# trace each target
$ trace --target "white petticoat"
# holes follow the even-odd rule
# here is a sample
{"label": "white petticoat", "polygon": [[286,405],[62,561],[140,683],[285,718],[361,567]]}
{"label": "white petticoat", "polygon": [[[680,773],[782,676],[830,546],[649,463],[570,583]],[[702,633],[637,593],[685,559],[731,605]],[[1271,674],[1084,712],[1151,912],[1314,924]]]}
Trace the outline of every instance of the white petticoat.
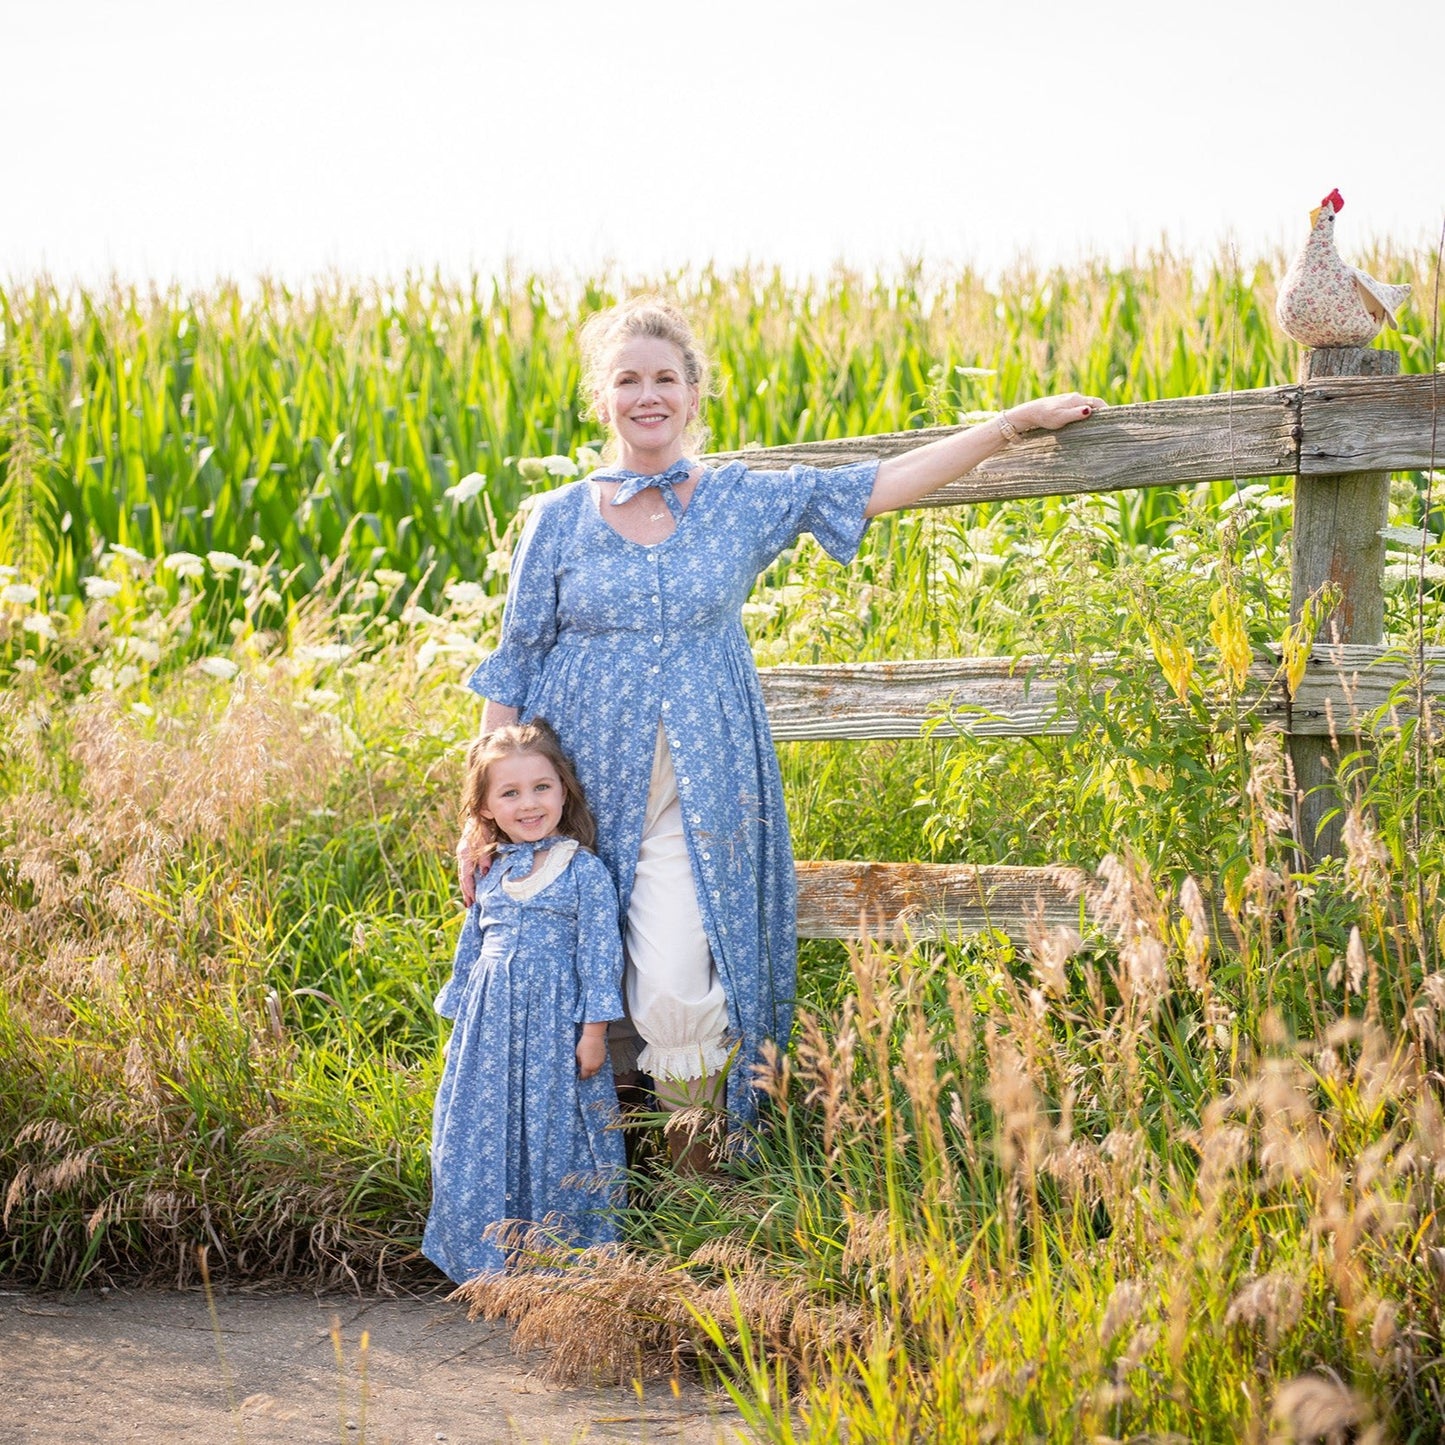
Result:
{"label": "white petticoat", "polygon": [[626,1020],[614,1022],[609,1029],[614,1069],[621,1073],[637,1069],[656,1080],[695,1079],[719,1070],[729,1061],[727,1000],[713,962],[699,912],[676,781],[665,731],[659,726],[649,789],[645,826],[625,928],[625,997],[636,1038],[629,1035]]}

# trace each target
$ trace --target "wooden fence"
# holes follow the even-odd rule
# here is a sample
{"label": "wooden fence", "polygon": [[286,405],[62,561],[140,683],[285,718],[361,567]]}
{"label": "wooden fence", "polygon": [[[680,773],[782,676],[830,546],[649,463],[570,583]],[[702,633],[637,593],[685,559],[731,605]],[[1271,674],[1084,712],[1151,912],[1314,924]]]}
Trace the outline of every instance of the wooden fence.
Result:
{"label": "wooden fence", "polygon": [[[1389,351],[1307,352],[1306,379],[1293,386],[1110,408],[1061,433],[1032,433],[917,505],[943,506],[1257,477],[1291,476],[1296,486],[1295,593],[1304,596],[1324,577],[1343,589],[1341,616],[1354,617],[1355,592],[1379,591],[1387,472],[1430,467],[1435,463],[1440,376],[1332,375],[1390,370],[1399,358]],[[767,667],[760,673],[774,735],[779,741],[902,738],[932,735],[1031,736],[1068,733],[1074,724],[1059,700],[1058,675],[1047,659],[1026,657]],[[993,928],[1022,941],[1033,924],[1097,922],[1098,882],[1080,869],[858,862],[799,863],[799,935],[806,938],[850,938],[861,928],[918,938]],[[1301,777],[1338,738],[1365,730],[1367,721],[1392,705],[1403,715],[1409,662],[1380,646],[1378,627],[1369,635],[1314,647],[1302,685],[1288,697],[1279,669],[1262,658],[1253,669],[1248,691],[1255,717],[1287,730]],[[746,459],[752,466],[825,465],[896,455],[956,429],[935,429],[718,454],[712,460]],[[1313,528],[1308,551],[1297,538],[1307,486],[1329,487],[1344,480],[1367,486],[1363,523]],[[1431,649],[1425,656],[1425,691],[1433,698],[1445,691],[1445,649]],[[1302,798],[1307,818],[1318,820],[1325,803]]]}

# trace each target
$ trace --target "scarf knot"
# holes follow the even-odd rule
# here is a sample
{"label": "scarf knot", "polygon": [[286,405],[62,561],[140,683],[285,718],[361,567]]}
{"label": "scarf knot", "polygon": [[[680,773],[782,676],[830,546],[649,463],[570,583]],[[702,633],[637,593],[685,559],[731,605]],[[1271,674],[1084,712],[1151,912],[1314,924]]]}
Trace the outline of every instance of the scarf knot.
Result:
{"label": "scarf knot", "polygon": [[659,474],[644,474],[624,468],[610,468],[594,473],[592,479],[596,481],[615,481],[619,484],[610,505],[617,506],[622,505],[646,489],[656,487],[675,520],[680,521],[683,509],[674,487],[689,477],[696,464],[691,459],[682,458]]}

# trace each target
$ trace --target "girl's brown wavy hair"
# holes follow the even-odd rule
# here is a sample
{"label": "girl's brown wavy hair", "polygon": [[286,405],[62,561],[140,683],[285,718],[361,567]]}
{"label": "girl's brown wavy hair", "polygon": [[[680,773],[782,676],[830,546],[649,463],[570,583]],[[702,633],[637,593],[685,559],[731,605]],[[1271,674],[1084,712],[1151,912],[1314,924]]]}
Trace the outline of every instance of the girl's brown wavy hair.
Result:
{"label": "girl's brown wavy hair", "polygon": [[550,761],[563,787],[565,796],[558,831],[589,849],[595,849],[596,826],[576,773],[553,728],[543,719],[505,726],[492,731],[474,741],[468,749],[465,780],[463,784],[461,818],[464,825],[470,824],[478,843],[476,854],[481,858],[490,857],[503,840],[491,820],[483,816],[492,765],[503,757],[519,754],[538,754]]}

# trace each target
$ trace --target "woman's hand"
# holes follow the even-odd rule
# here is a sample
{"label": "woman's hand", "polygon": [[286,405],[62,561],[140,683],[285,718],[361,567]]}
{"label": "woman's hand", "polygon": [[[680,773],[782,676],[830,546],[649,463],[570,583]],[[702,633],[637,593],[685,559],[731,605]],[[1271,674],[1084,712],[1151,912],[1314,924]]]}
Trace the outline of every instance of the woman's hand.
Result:
{"label": "woman's hand", "polygon": [[472,821],[468,820],[456,847],[459,881],[462,900],[466,907],[470,907],[475,900],[477,874],[485,875],[491,865],[491,854],[485,850],[486,840]]}
{"label": "woman's hand", "polygon": [[576,1055],[580,1079],[586,1080],[597,1074],[606,1060],[607,1051],[606,1022],[599,1024],[584,1024],[582,1034],[576,1046]]}
{"label": "woman's hand", "polygon": [[1057,431],[1074,422],[1084,419],[1106,405],[1101,399],[1077,393],[1068,393],[1036,399],[1009,409],[1002,414],[1012,426],[1022,433],[1038,429]]}

